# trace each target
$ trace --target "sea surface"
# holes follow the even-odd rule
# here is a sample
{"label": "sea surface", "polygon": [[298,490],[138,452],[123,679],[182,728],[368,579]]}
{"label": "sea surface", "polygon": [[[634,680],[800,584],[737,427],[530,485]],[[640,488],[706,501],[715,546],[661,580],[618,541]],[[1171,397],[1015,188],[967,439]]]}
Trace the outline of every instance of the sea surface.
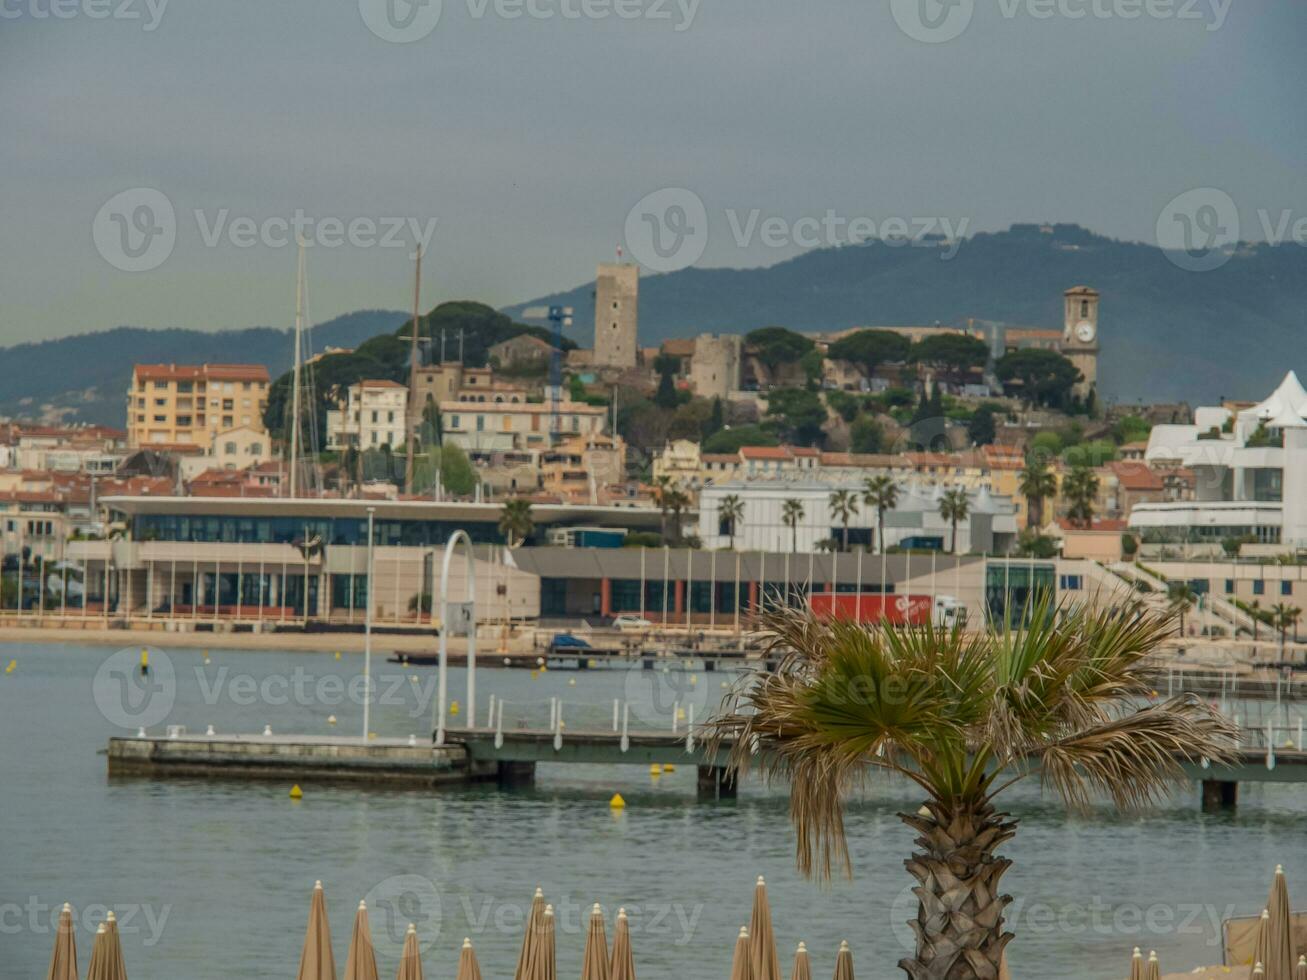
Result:
{"label": "sea surface", "polygon": [[[1,646],[0,719],[0,978],[44,977],[58,908],[67,901],[75,907],[82,969],[105,906],[116,909],[132,980],[215,980],[294,977],[314,880],[323,880],[340,971],[357,902],[368,897],[382,976],[393,976],[407,921],[419,926],[428,978],[453,977],[462,940],[471,937],[487,980],[512,977],[524,915],[537,885],[557,908],[559,977],[578,976],[588,907],[601,902],[611,932],[617,906],[626,906],[641,980],[727,977],[735,935],[749,917],[755,878],[765,874],[786,976],[796,942],[807,942],[817,976],[830,975],[839,941],[849,940],[860,980],[903,976],[894,966],[912,940],[904,922],[914,910],[904,861],[913,837],[896,815],[921,803],[905,782],[872,781],[849,802],[847,822],[854,876],[822,884],[797,874],[786,790],[750,781],[735,801],[698,802],[692,765],[655,777],[645,767],[540,766],[535,787],[507,792],[484,786],[437,792],[309,785],[297,801],[284,783],[107,778],[103,751],[111,735],[178,724],[195,731],[362,734],[361,654],[152,649],[150,688],[122,687],[141,650],[60,646]],[[1004,797],[1021,829],[1003,851],[1014,863],[1003,884],[1012,897],[1010,961],[1016,978],[1122,978],[1133,946],[1157,950],[1167,972],[1218,962],[1221,917],[1260,912],[1276,863],[1285,864],[1296,907],[1307,907],[1307,785],[1242,785],[1236,812],[1201,814],[1196,786],[1143,816],[1118,816],[1105,806],[1072,817],[1034,785],[1019,786]],[[548,720],[550,698],[561,698],[565,726],[611,726],[613,698],[632,702],[631,726],[670,725],[673,708],[704,714],[719,701],[727,674],[480,670],[476,690],[483,723],[489,696],[505,699],[505,727]],[[371,729],[381,735],[429,737],[435,671],[387,664],[377,655]],[[451,669],[449,696],[466,720],[465,671]],[[609,807],[615,792],[627,801],[624,810]]]}

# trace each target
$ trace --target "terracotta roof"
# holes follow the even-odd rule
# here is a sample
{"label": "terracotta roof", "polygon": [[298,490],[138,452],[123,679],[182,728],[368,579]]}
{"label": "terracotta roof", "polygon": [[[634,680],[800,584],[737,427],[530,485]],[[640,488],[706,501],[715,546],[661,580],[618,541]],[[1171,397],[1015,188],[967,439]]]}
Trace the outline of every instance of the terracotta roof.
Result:
{"label": "terracotta roof", "polygon": [[362,380],[357,383],[359,387],[366,388],[405,388],[406,386],[391,380],[381,379],[369,379],[367,380]]}
{"label": "terracotta roof", "polygon": [[739,462],[739,458],[738,454],[723,454],[703,453],[700,458],[702,463],[731,464],[735,464]]}
{"label": "terracotta roof", "polygon": [[1133,491],[1161,491],[1164,487],[1164,482],[1161,476],[1153,471],[1144,463],[1137,461],[1115,461],[1108,464],[1108,468],[1115,476],[1119,484],[1125,489]]}
{"label": "terracotta roof", "polygon": [[134,375],[137,380],[220,380],[261,381],[266,382],[270,380],[268,369],[264,365],[248,364],[214,364],[192,365],[160,364],[137,364],[134,368]]}
{"label": "terracotta roof", "polygon": [[792,456],[796,457],[813,458],[820,457],[821,453],[818,449],[810,447],[783,447],[788,449]]}
{"label": "terracotta roof", "polygon": [[749,446],[740,448],[740,456],[744,459],[775,460],[788,460],[792,458],[789,450],[785,447],[773,447]]}
{"label": "terracotta roof", "polygon": [[954,457],[946,454],[923,452],[908,452],[901,455],[913,467],[925,466],[952,466],[955,462]]}

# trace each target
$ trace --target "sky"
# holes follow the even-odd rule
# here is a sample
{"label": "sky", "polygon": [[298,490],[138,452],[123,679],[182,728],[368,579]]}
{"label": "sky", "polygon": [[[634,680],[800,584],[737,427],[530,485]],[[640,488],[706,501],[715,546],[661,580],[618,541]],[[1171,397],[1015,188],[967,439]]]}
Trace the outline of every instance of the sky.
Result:
{"label": "sky", "polygon": [[470,298],[501,306],[585,282],[620,247],[652,272],[693,263],[705,267],[766,265],[856,235],[933,231],[962,236],[1023,221],[1072,221],[1117,238],[1155,242],[1183,232],[1261,240],[1307,217],[1306,4],[1240,0],[488,0],[0,0],[0,346],[128,325],[212,329],[293,323],[297,232],[305,238],[311,321],[359,309],[411,307],[414,243],[426,242],[421,305]]}

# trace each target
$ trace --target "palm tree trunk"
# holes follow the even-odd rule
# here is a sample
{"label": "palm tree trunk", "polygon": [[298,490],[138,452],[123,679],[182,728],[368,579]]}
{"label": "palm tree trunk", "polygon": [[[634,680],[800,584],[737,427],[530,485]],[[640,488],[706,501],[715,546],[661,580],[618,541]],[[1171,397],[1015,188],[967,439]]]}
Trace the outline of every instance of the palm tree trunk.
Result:
{"label": "palm tree trunk", "polygon": [[950,550],[952,554],[956,555],[957,520],[953,520],[951,528],[951,546]]}
{"label": "palm tree trunk", "polygon": [[879,543],[879,550],[883,555],[885,551],[884,526],[884,509],[878,506],[877,513],[877,519]]}
{"label": "palm tree trunk", "polygon": [[917,917],[908,923],[917,937],[915,956],[900,960],[898,965],[911,980],[997,980],[1004,949],[1013,936],[1003,930],[1003,910],[1013,899],[999,893],[999,881],[1012,862],[995,854],[998,847],[1014,836],[1017,824],[985,802],[949,807],[932,800],[917,814],[900,814],[900,819],[919,834],[915,843],[921,848],[904,865],[919,884],[914,890],[919,900]]}
{"label": "palm tree trunk", "polygon": [[792,529],[792,552],[797,553],[797,521],[791,525]]}
{"label": "palm tree trunk", "polygon": [[1043,499],[1039,497],[1033,497],[1028,500],[1028,520],[1027,527],[1033,529],[1038,530],[1042,527],[1043,521]]}
{"label": "palm tree trunk", "polygon": [[849,529],[847,521],[843,524],[843,535],[842,550],[847,552],[849,548],[848,539],[848,533]]}

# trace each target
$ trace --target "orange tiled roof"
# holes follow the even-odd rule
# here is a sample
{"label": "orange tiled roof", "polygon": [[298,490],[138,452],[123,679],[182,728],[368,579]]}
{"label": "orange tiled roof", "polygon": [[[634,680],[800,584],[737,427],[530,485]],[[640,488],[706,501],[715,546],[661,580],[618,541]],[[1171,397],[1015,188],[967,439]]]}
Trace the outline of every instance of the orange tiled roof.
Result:
{"label": "orange tiled roof", "polygon": [[137,364],[134,368],[134,375],[137,380],[206,380],[261,381],[266,382],[270,380],[268,369],[264,365],[248,364],[214,364],[192,365],[160,364]]}
{"label": "orange tiled roof", "polygon": [[1144,463],[1137,461],[1115,461],[1108,464],[1109,468],[1123,488],[1132,491],[1161,491],[1164,487],[1164,482],[1161,476],[1153,471]]}

